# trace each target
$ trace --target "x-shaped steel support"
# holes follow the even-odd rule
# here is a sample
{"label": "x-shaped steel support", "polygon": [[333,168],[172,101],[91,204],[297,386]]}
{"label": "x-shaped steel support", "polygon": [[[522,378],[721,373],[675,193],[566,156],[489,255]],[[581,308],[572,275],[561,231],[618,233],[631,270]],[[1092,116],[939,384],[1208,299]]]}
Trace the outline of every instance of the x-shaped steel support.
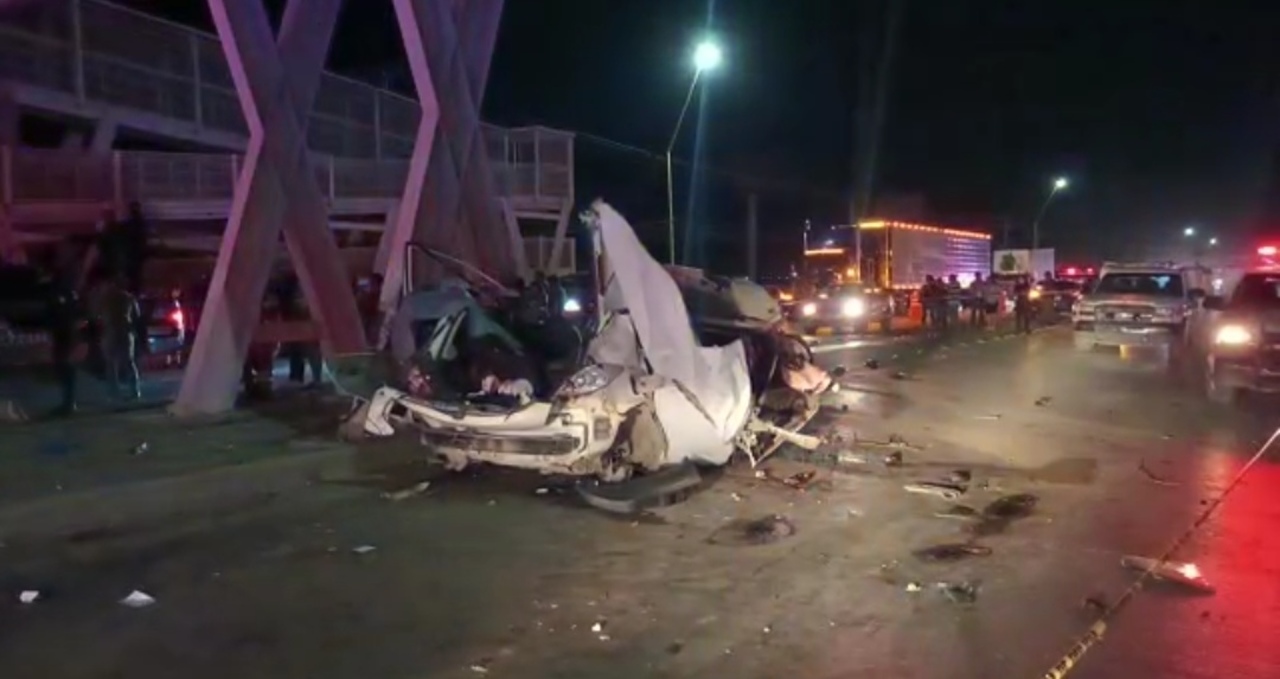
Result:
{"label": "x-shaped steel support", "polygon": [[306,121],[313,104],[342,0],[289,0],[277,44],[261,0],[208,0],[250,132],[249,145],[237,183],[230,215],[190,361],[174,410],[183,413],[226,411],[233,405],[237,384],[252,336],[259,322],[263,299],[276,257],[281,230],[313,319],[318,323],[326,351],[331,354],[357,353],[366,349],[364,329],[355,304],[353,291],[328,224],[328,210],[316,180],[306,143]]}
{"label": "x-shaped steel support", "polygon": [[393,0],[397,17],[422,108],[422,116],[395,227],[388,247],[382,301],[385,307],[393,302],[401,287],[405,246],[416,237],[501,275],[511,269],[510,241],[505,236],[479,120],[479,99],[485,87],[504,0]]}

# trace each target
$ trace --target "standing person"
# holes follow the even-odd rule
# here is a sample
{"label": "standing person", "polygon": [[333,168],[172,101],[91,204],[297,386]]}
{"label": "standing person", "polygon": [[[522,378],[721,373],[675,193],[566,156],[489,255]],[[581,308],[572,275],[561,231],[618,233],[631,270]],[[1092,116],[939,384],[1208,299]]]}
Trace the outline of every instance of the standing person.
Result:
{"label": "standing person", "polygon": [[60,403],[53,413],[64,416],[73,414],[76,410],[76,369],[73,358],[80,315],[78,298],[65,262],[55,262],[48,269],[49,284],[48,311],[50,326],[51,352],[54,369],[60,392]]}
{"label": "standing person", "polygon": [[1031,287],[1030,276],[1021,276],[1014,287],[1016,331],[1020,333],[1029,334],[1031,330],[1032,313],[1030,295]]}
{"label": "standing person", "polygon": [[926,328],[933,329],[937,328],[939,321],[936,312],[936,293],[935,278],[931,275],[926,275],[925,280],[919,291],[920,301],[924,314],[924,324]]}
{"label": "standing person", "polygon": [[959,324],[961,302],[964,295],[964,290],[959,281],[957,274],[950,274],[945,287],[945,308],[948,326],[955,326]]}
{"label": "standing person", "polygon": [[[311,374],[311,387],[320,384],[323,379],[323,361],[318,341],[314,341],[288,342],[282,347],[289,361],[289,378],[291,382],[306,384],[306,374],[309,366]],[[277,286],[277,305],[281,319],[285,321],[302,321],[309,318],[297,276],[291,273],[281,277]]]}
{"label": "standing person", "polygon": [[149,253],[149,226],[143,214],[140,203],[135,201],[130,203],[127,216],[118,226],[118,232],[121,266],[125,286],[129,292],[136,296],[140,294],[143,284],[143,272]]}
{"label": "standing person", "polygon": [[129,289],[125,275],[118,275],[109,281],[102,294],[101,323],[108,381],[114,396],[121,396],[120,386],[126,387],[125,396],[135,400],[141,397],[139,372],[136,361],[136,329],[140,315],[137,299]]}
{"label": "standing person", "polygon": [[971,309],[970,310],[970,322],[973,327],[982,328],[986,326],[987,318],[987,304],[985,290],[988,284],[984,279],[981,272],[975,272],[974,279],[970,286]]}

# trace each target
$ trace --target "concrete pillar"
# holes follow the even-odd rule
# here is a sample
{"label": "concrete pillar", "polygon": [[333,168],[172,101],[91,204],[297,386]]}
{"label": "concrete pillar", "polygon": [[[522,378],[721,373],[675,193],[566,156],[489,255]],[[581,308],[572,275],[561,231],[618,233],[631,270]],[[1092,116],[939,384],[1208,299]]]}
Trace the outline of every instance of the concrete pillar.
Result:
{"label": "concrete pillar", "polygon": [[306,116],[312,106],[342,0],[289,0],[278,39],[274,40],[262,0],[208,0],[251,135],[238,177],[230,215],[189,365],[173,410],[179,414],[225,412],[233,405],[240,373],[251,338],[258,325],[263,299],[281,229],[309,308],[322,331],[322,343],[328,355],[362,352],[367,343],[350,283],[328,224],[328,212],[311,166],[305,139]]}
{"label": "concrete pillar", "polygon": [[510,244],[503,238],[504,227],[481,134],[479,115],[481,94],[487,82],[488,69],[502,7],[502,0],[396,0],[398,16],[412,10],[416,32],[404,31],[406,52],[414,55],[429,67],[440,117],[439,139],[428,149],[420,148],[414,155],[428,153],[426,187],[429,213],[420,213],[415,237],[478,265],[498,276],[515,273]]}

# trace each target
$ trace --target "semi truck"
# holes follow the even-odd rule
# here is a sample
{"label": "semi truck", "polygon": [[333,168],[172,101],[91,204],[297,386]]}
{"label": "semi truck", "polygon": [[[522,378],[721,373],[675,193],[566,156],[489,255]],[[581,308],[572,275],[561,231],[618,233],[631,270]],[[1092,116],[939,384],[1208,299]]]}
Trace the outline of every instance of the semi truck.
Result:
{"label": "semi truck", "polygon": [[957,276],[965,286],[978,274],[989,276],[992,262],[991,237],[989,233],[893,220],[876,219],[859,222],[856,227],[841,227],[833,230],[831,237],[812,243],[806,242],[803,279],[822,281],[826,286],[855,283],[876,288],[898,291],[894,306],[900,313],[906,310],[909,293],[923,285],[927,276]]}

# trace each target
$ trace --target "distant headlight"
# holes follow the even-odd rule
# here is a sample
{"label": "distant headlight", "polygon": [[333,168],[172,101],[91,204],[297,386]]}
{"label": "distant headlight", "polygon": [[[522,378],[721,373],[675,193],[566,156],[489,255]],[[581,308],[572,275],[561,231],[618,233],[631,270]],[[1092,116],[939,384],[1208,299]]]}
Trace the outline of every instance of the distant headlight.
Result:
{"label": "distant headlight", "polygon": [[1254,339],[1253,334],[1245,327],[1238,325],[1226,325],[1218,329],[1213,342],[1218,345],[1233,346],[1247,345],[1253,343]]}
{"label": "distant headlight", "polygon": [[1042,295],[1042,291],[1039,287],[1029,290],[1029,299],[1034,300],[1039,299]]}
{"label": "distant headlight", "polygon": [[565,300],[562,309],[564,313],[578,313],[582,311],[581,305],[577,299],[570,298]]}
{"label": "distant headlight", "polygon": [[812,303],[807,303],[803,305],[801,312],[805,316],[811,316],[816,314],[817,308],[816,304]]}
{"label": "distant headlight", "polygon": [[847,317],[857,317],[862,316],[865,312],[865,302],[860,299],[854,298],[843,301],[842,310],[843,315]]}

